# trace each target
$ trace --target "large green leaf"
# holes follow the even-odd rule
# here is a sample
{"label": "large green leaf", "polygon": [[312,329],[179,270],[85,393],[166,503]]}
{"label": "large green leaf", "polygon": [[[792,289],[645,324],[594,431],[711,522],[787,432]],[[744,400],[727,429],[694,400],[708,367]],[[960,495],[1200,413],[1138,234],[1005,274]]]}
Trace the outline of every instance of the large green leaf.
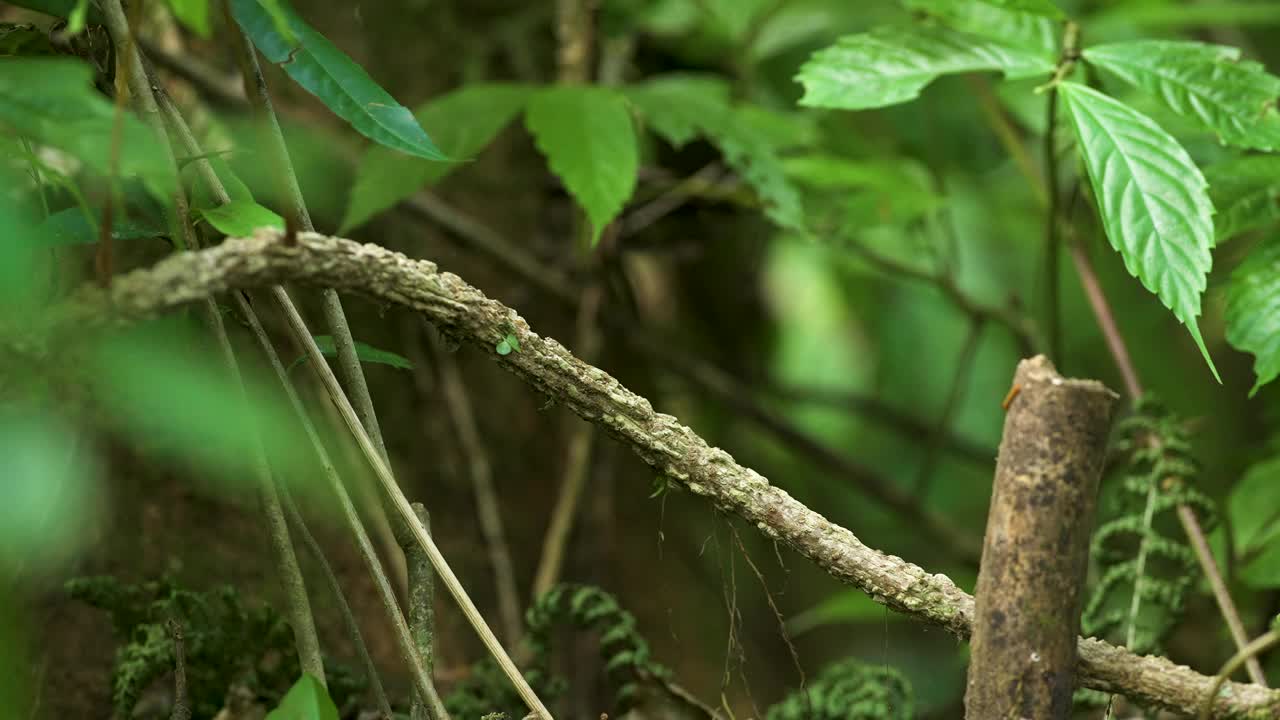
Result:
{"label": "large green leaf", "polygon": [[167,0],[175,16],[181,23],[201,36],[207,38],[210,30],[209,19],[209,7],[208,0]]}
{"label": "large green leaf", "polygon": [[1236,48],[1185,41],[1145,40],[1101,45],[1086,49],[1083,54],[1087,61],[1148,92],[1172,111],[1216,133],[1224,143],[1250,148],[1270,150],[1280,146],[1280,115],[1275,108],[1280,92],[1280,79],[1267,73],[1259,63],[1241,60]]}
{"label": "large green leaf", "polygon": [[1127,269],[1163,302],[1188,329],[1214,375],[1219,378],[1196,323],[1212,260],[1210,249],[1214,243],[1213,210],[1201,172],[1178,142],[1143,114],[1087,86],[1067,82],[1059,85],[1059,92],[1072,123],[1108,239],[1123,258]]}
{"label": "large green leaf", "polygon": [[[113,105],[93,89],[93,70],[84,63],[68,58],[23,59],[0,59],[0,125],[6,125],[37,143],[60,148],[104,176],[110,173],[115,110]],[[173,173],[171,164],[152,132],[130,113],[121,118],[118,174],[122,176],[139,176],[158,197],[167,198],[173,186]]]}
{"label": "large green leaf", "polygon": [[233,200],[229,203],[209,208],[197,210],[198,215],[220,232],[229,237],[246,237],[252,235],[257,228],[266,227],[284,229],[285,225],[283,219],[276,213],[252,201],[246,200]]}
{"label": "large green leaf", "polygon": [[1234,547],[1240,567],[1240,574],[1247,584],[1257,588],[1269,588],[1280,587],[1280,458],[1271,458],[1250,466],[1243,477],[1232,489],[1228,503],[1234,540]]}
{"label": "large green leaf", "polygon": [[242,367],[243,392],[206,344],[184,332],[160,324],[108,338],[86,358],[86,373],[92,380],[97,402],[118,428],[129,434],[137,443],[203,472],[199,477],[210,477],[241,488],[256,481],[258,448],[265,446],[277,477],[288,482],[304,482],[315,472],[308,444],[291,409],[284,403],[275,384],[252,372],[253,367]]}
{"label": "large green leaf", "polygon": [[1098,13],[1089,17],[1082,23],[1091,33],[1119,31],[1129,35],[1134,33],[1135,28],[1161,28],[1170,29],[1227,26],[1255,27],[1280,24],[1280,3],[1251,0],[1214,0],[1214,2],[1194,3],[1105,3],[1097,5],[1100,9]]}
{"label": "large green leaf", "polygon": [[1062,30],[1051,15],[1010,6],[1017,3],[985,2],[981,0],[904,0],[907,7],[934,17],[952,29],[990,39],[1000,43],[1031,51],[1045,58],[1046,62],[1054,62]]}
{"label": "large green leaf", "polygon": [[[523,107],[532,89],[523,85],[479,84],[464,87],[420,106],[414,114],[422,126],[435,128],[435,139],[442,151],[453,158],[466,159],[482,151]],[[457,167],[457,163],[420,160],[380,147],[372,147],[360,161],[350,199],[339,233],[344,233],[423,188],[438,182]]]}
{"label": "large green leaf", "polygon": [[288,692],[277,707],[267,714],[266,720],[338,720],[338,710],[323,685],[316,678],[304,673]]}
{"label": "large green leaf", "polygon": [[592,243],[596,242],[605,226],[617,216],[634,190],[638,168],[638,152],[636,136],[625,98],[616,91],[597,87],[566,87],[547,88],[534,95],[529,101],[525,122],[539,149],[547,158],[551,170],[560,178],[571,195],[586,212],[591,224]]}
{"label": "large green leaf", "polygon": [[1280,375],[1280,237],[1270,237],[1257,245],[1232,274],[1226,290],[1226,339],[1234,348],[1254,354],[1256,382],[1251,391],[1251,395]]}
{"label": "large green leaf", "polygon": [[1280,155],[1254,155],[1215,164],[1205,168],[1204,173],[1209,185],[1210,196],[1216,211],[1215,223],[1217,239],[1221,241],[1248,231],[1272,225],[1280,220]]}
{"label": "large green leaf", "polygon": [[644,84],[626,89],[628,97],[639,111],[646,125],[671,145],[678,148],[698,137],[704,137],[719,149],[725,160],[756,192],[767,216],[781,227],[802,231],[805,224],[800,196],[787,177],[779,153],[780,148],[796,144],[760,123],[759,112],[749,106],[732,106],[728,84],[720,78],[690,74],[672,74],[652,78]]}
{"label": "large green leaf", "polygon": [[35,407],[10,406],[0,409],[0,454],[5,460],[5,502],[0,504],[0,579],[14,569],[41,569],[65,559],[76,547],[96,505],[96,468],[89,455],[91,449],[77,437],[73,429]]}
{"label": "large green leaf", "polygon": [[1010,78],[1048,74],[1054,67],[1053,60],[1044,54],[1001,44],[944,28],[919,25],[908,27],[883,27],[870,32],[841,38],[836,44],[816,53],[802,67],[796,78],[806,89],[800,103],[807,106],[856,110],[888,106],[914,100],[925,86],[941,75],[985,71],[1000,71]]}
{"label": "large green leaf", "polygon": [[[281,66],[292,79],[319,98],[327,107],[362,134],[378,143],[411,155],[436,160],[446,159],[408,109],[401,105],[371,78],[366,71],[300,18],[281,0],[231,0],[234,16],[245,32],[268,60]],[[276,22],[282,13],[297,41],[291,43],[279,30]]]}

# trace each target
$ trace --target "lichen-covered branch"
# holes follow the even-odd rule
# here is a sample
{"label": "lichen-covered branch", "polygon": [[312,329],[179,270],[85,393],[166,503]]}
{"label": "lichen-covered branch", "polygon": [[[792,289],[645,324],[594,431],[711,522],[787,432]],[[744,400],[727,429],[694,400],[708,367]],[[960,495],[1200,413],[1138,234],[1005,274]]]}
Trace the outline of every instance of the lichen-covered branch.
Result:
{"label": "lichen-covered branch", "polygon": [[[117,277],[109,290],[86,286],[69,303],[50,312],[51,332],[64,331],[69,339],[81,335],[92,325],[117,324],[159,314],[223,291],[292,281],[352,292],[419,311],[446,333],[481,348],[498,364],[626,444],[649,465],[725,511],[743,517],[769,537],[785,543],[836,578],[861,589],[884,605],[967,638],[974,611],[974,599],[947,578],[864,545],[852,532],[826,519],[669,416],[655,411],[650,404],[603,371],[579,361],[555,340],[538,336],[517,313],[428,261],[411,259],[380,247],[303,232],[294,246],[285,246],[278,231],[265,231],[252,238],[232,239],[215,248],[172,256],[153,267]],[[1142,657],[1094,639],[1079,641],[1079,683],[1175,711],[1192,712],[1214,679],[1160,658]],[[1280,692],[1243,684],[1229,684],[1214,717],[1271,717],[1280,711]],[[501,357],[494,348],[510,332],[518,337],[520,350]]]}

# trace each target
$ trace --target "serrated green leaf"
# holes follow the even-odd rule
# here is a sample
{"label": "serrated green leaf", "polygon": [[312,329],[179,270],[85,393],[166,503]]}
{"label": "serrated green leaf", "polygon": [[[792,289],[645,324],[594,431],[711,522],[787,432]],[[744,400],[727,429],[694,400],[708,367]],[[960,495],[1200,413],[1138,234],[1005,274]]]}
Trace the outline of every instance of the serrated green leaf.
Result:
{"label": "serrated green leaf", "polygon": [[229,203],[210,208],[196,210],[199,217],[207,222],[220,232],[229,237],[247,237],[252,235],[257,228],[268,227],[284,230],[284,219],[274,212],[252,201],[234,200]]}
{"label": "serrated green leaf", "polygon": [[585,211],[590,221],[592,245],[598,240],[601,232],[619,213],[635,188],[638,168],[638,151],[635,132],[625,98],[615,91],[606,88],[565,86],[548,88],[536,93],[529,101],[524,121],[538,148],[548,160],[549,167],[561,180],[568,191]]}
{"label": "serrated green leaf", "polygon": [[181,23],[202,37],[207,38],[210,33],[208,0],[167,0],[174,15]]}
{"label": "serrated green leaf", "polygon": [[1135,28],[1160,28],[1171,29],[1222,26],[1227,25],[1249,27],[1280,24],[1280,4],[1270,2],[1216,0],[1204,3],[1130,3],[1100,4],[1101,11],[1085,19],[1082,24],[1093,34],[1121,29],[1131,34]]}
{"label": "serrated green leaf", "polygon": [[[410,369],[414,367],[411,361],[396,353],[380,349],[359,341],[355,341],[354,345],[357,357],[363,362],[387,365],[403,369]],[[328,357],[337,357],[337,352],[333,337],[329,335],[320,335],[313,338],[322,354]],[[305,355],[297,358],[289,366],[290,370],[307,359]]]}
{"label": "serrated green leaf", "polygon": [[1275,106],[1280,93],[1280,78],[1270,75],[1259,63],[1239,60],[1239,49],[1185,41],[1144,40],[1102,45],[1086,49],[1082,55],[1087,61],[1148,92],[1170,110],[1217,134],[1223,143],[1254,149],[1271,150],[1280,146],[1280,115]]}
{"label": "serrated green leaf", "polygon": [[[112,167],[111,153],[115,113],[114,106],[94,89],[92,83],[93,71],[87,64],[68,58],[20,58],[16,59],[0,59],[0,125],[6,125],[37,143],[59,148],[103,175],[109,175]],[[118,172],[121,177],[138,176],[158,198],[168,199],[174,181],[171,164],[152,132],[130,113],[121,118]]]}
{"label": "serrated green leaf", "polygon": [[1251,397],[1263,386],[1280,376],[1280,237],[1271,237],[1258,244],[1232,273],[1226,289],[1225,334],[1228,343],[1237,349],[1254,355],[1256,382],[1250,392]]}
{"label": "serrated green leaf", "polygon": [[985,71],[1001,71],[1008,79],[1047,74],[1054,68],[1053,60],[1042,54],[1001,44],[944,28],[920,25],[908,27],[886,27],[842,38],[834,45],[816,53],[804,64],[796,78],[806,90],[799,104],[807,106],[855,110],[883,107],[914,100],[925,86],[941,75]]}
{"label": "serrated green leaf", "polygon": [[1001,3],[997,1],[971,0],[906,0],[905,5],[914,10],[928,14],[954,30],[994,40],[1000,43],[1028,50],[1042,56],[1049,62],[1054,62],[1063,29],[1054,16],[1013,7],[1016,3]]}
{"label": "serrated green leaf", "polygon": [[[80,207],[72,207],[52,214],[35,229],[41,242],[53,245],[91,244],[99,241],[96,219],[91,221]],[[159,218],[145,218],[141,219],[123,218],[117,216],[112,223],[112,239],[124,241],[164,236],[170,233],[167,225]]]}
{"label": "serrated green leaf", "polygon": [[[526,86],[503,84],[468,85],[418,107],[413,113],[421,125],[435,129],[435,140],[445,154],[464,161],[483,150],[523,107],[532,89]],[[356,179],[339,233],[344,233],[423,188],[436,183],[458,167],[458,163],[430,161],[412,158],[382,147],[372,147],[362,158],[356,172]]]}
{"label": "serrated green leaf", "polygon": [[1140,280],[1187,327],[1217,380],[1221,381],[1197,326],[1207,275],[1212,265],[1210,249],[1214,243],[1213,210],[1202,174],[1179,143],[1148,118],[1120,102],[1086,86],[1065,81],[1057,89],[1070,117],[1109,242],[1121,255],[1129,272]]}
{"label": "serrated green leaf", "polygon": [[266,715],[265,720],[338,720],[338,710],[323,685],[316,678],[304,673],[283,698],[278,706]]}
{"label": "serrated green leaf", "polygon": [[1216,211],[1215,219],[1216,237],[1221,241],[1251,230],[1266,227],[1280,221],[1280,155],[1254,155],[1215,164],[1205,168],[1204,173],[1209,185],[1210,196]]}
{"label": "serrated green leaf", "polygon": [[[373,80],[364,69],[296,15],[283,0],[231,0],[235,18],[256,46],[269,61],[280,65],[293,80],[317,97],[332,111],[369,139],[407,154],[434,160],[448,159],[435,145],[411,113]],[[278,31],[277,21],[282,15],[298,41],[291,42]],[[270,6],[278,3],[278,15]]]}
{"label": "serrated green leaf", "polygon": [[777,143],[794,144],[768,129],[762,131],[750,108],[730,105],[728,84],[719,78],[690,74],[672,74],[653,78],[643,85],[628,88],[627,95],[650,129],[677,149],[696,137],[704,137],[719,149],[728,165],[744,178],[759,197],[766,215],[779,226],[799,231],[804,229],[804,214],[799,195],[784,173]]}

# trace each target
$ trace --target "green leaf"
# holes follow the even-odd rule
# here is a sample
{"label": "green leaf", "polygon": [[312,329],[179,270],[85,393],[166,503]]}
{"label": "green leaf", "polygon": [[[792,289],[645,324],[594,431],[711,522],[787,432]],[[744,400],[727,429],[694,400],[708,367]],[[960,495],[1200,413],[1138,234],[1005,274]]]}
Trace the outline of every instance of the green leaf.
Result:
{"label": "green leaf", "polygon": [[[109,175],[111,168],[111,152],[114,122],[114,106],[92,87],[93,70],[87,65],[70,58],[30,59],[0,59],[0,125],[5,125],[36,142],[64,150],[102,175]],[[171,164],[152,132],[130,113],[121,118],[119,175],[141,177],[157,197],[167,200],[174,182]]]}
{"label": "green leaf", "polygon": [[722,79],[694,74],[672,74],[652,78],[645,84],[627,89],[628,97],[641,114],[648,127],[674,147],[680,147],[697,137],[704,137],[719,149],[725,160],[756,192],[767,216],[781,227],[801,231],[804,227],[804,214],[799,195],[786,176],[779,153],[779,142],[788,146],[794,143],[778,136],[774,127],[762,128],[757,110],[748,106],[733,107],[729,101],[729,87]]}
{"label": "green leaf", "polygon": [[1232,273],[1226,289],[1225,334],[1228,343],[1237,349],[1254,355],[1256,382],[1250,392],[1250,397],[1280,374],[1280,237],[1270,237],[1255,246],[1238,268]]}
{"label": "green leaf", "polygon": [[798,636],[829,625],[873,622],[880,623],[903,619],[902,615],[886,611],[885,607],[872,599],[865,593],[859,590],[843,590],[833,594],[818,604],[803,611],[788,619],[786,625],[788,632],[793,636]]}
{"label": "green leaf", "polygon": [[495,347],[495,351],[502,356],[506,356],[512,352],[512,347],[508,339],[504,337]]}
{"label": "green leaf", "polygon": [[[81,207],[72,207],[52,214],[36,228],[40,241],[52,245],[64,245],[91,244],[99,241],[97,225],[99,219],[90,220]],[[118,240],[133,240],[166,236],[170,232],[167,226],[162,220],[155,218],[132,219],[117,217],[113,221],[111,231],[112,238]]]}
{"label": "green leaf", "polygon": [[[231,0],[234,16],[245,32],[268,60],[281,66],[293,80],[320,99],[327,107],[363,135],[383,145],[410,155],[436,160],[447,160],[410,112],[370,78],[367,72],[301,19],[281,0],[277,12],[267,0]],[[295,44],[280,33],[277,23],[281,15],[297,39]]]}
{"label": "green leaf", "polygon": [[252,201],[242,200],[233,200],[226,204],[210,208],[195,210],[197,214],[220,232],[229,237],[247,237],[253,235],[254,231],[261,227],[284,229],[284,221],[278,214]]}
{"label": "green leaf", "polygon": [[928,169],[908,158],[860,161],[824,154],[811,154],[785,159],[784,164],[786,173],[797,182],[831,196],[846,212],[844,226],[864,227],[869,225],[904,224],[941,207],[943,200],[933,188]]}
{"label": "green leaf", "polygon": [[1082,55],[1087,61],[1146,91],[1173,112],[1217,134],[1223,143],[1254,149],[1271,150],[1280,147],[1280,115],[1275,106],[1280,93],[1280,79],[1267,73],[1259,63],[1239,60],[1239,49],[1186,41],[1144,40],[1102,45],[1086,49]]}
{"label": "green leaf", "polygon": [[89,6],[89,0],[76,0],[76,3],[71,10],[67,17],[68,21],[65,32],[70,35],[75,35],[80,33],[85,28]]}
{"label": "green leaf", "polygon": [[996,1],[970,0],[906,0],[904,4],[911,9],[928,14],[954,30],[994,40],[1002,44],[1029,50],[1054,63],[1063,31],[1060,23],[1054,21],[1060,18],[1060,11],[1057,16],[1011,7],[1020,3],[1003,3]]}
{"label": "green leaf", "polygon": [[[468,85],[422,105],[413,112],[421,126],[435,128],[435,140],[444,153],[454,158],[467,159],[484,149],[523,107],[531,91],[527,86],[496,84]],[[458,167],[458,163],[421,160],[381,147],[372,147],[360,161],[350,199],[338,234],[343,234],[425,187],[436,183]]]}
{"label": "green leaf", "polygon": [[1241,565],[1240,574],[1247,584],[1256,588],[1280,587],[1280,491],[1280,458],[1271,458],[1249,467],[1239,482],[1233,487],[1228,501],[1236,555]]}
{"label": "green leaf", "polygon": [[309,445],[293,412],[280,397],[279,386],[252,372],[250,365],[241,368],[244,389],[237,384],[214,352],[205,351],[207,344],[185,332],[174,332],[169,323],[158,323],[105,339],[86,359],[86,375],[92,380],[95,400],[118,428],[128,433],[136,443],[240,489],[257,482],[257,458],[265,446],[276,476],[301,490],[314,471]]}
{"label": "green leaf", "polygon": [[208,38],[210,33],[208,0],[167,0],[174,15],[181,23],[202,37]]}
{"label": "green leaf", "polygon": [[915,99],[921,90],[940,75],[999,70],[1008,78],[1048,75],[1055,67],[1052,59],[1040,54],[942,28],[921,25],[909,27],[883,27],[870,32],[841,38],[836,44],[816,53],[802,67],[796,78],[806,89],[799,103],[806,106],[855,110],[890,106]]}
{"label": "green leaf", "polygon": [[585,211],[590,221],[592,245],[597,242],[602,231],[620,212],[634,190],[638,168],[638,150],[635,132],[625,98],[619,93],[606,88],[565,86],[543,89],[529,100],[525,122],[538,148],[547,158],[550,169],[560,178],[568,191]]}
{"label": "green leaf", "polygon": [[[401,355],[374,347],[359,341],[354,341],[356,356],[363,362],[382,364],[403,369],[410,369],[414,367],[411,361]],[[337,353],[333,337],[329,335],[320,335],[313,338],[322,354],[328,357],[336,357]],[[289,366],[289,370],[306,360],[305,355],[299,357]]]}
{"label": "green leaf", "polygon": [[1216,0],[1205,3],[1132,3],[1098,4],[1099,8],[1105,8],[1082,23],[1092,34],[1121,30],[1131,35],[1136,28],[1159,28],[1170,29],[1208,27],[1227,25],[1249,27],[1280,24],[1280,4],[1271,2]]}
{"label": "green leaf", "polygon": [[71,427],[37,408],[18,405],[0,410],[0,448],[5,466],[5,502],[0,504],[0,578],[16,568],[40,569],[63,560],[80,545],[81,533],[93,516],[96,505],[98,472],[88,453],[90,449]]}
{"label": "green leaf", "polygon": [[1256,155],[1231,160],[1206,167],[1204,173],[1209,185],[1209,193],[1216,211],[1215,222],[1217,240],[1222,241],[1248,231],[1273,225],[1280,220],[1280,155]]}
{"label": "green leaf", "polygon": [[266,715],[265,720],[338,720],[338,711],[322,683],[311,675],[304,673],[283,698],[278,706]]}
{"label": "green leaf", "polygon": [[1148,118],[1120,102],[1086,86],[1065,81],[1058,90],[1076,134],[1107,237],[1123,258],[1126,267],[1187,327],[1217,380],[1221,381],[1196,324],[1207,275],[1212,265],[1210,250],[1214,242],[1213,210],[1202,174],[1179,143]]}

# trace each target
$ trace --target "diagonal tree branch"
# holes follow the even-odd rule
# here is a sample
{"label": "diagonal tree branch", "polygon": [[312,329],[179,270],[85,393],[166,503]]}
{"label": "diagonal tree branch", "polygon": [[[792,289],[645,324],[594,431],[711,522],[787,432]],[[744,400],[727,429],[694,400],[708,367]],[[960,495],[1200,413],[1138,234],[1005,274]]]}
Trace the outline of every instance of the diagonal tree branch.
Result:
{"label": "diagonal tree branch", "polygon": [[[258,287],[288,281],[352,292],[417,310],[450,335],[479,347],[506,369],[623,442],[651,466],[722,509],[748,520],[767,536],[783,542],[838,579],[859,588],[892,609],[967,637],[973,617],[974,599],[945,577],[864,545],[853,533],[824,518],[667,415],[655,412],[647,400],[629,391],[605,372],[579,361],[554,339],[538,337],[518,314],[431,262],[411,259],[379,247],[309,233],[299,234],[296,246],[285,246],[278,231],[264,231],[255,237],[228,240],[219,247],[170,257],[150,268],[118,277],[109,289],[84,286],[69,303],[53,309],[47,319],[54,340],[79,338],[90,327],[125,323],[160,314],[232,288]],[[1123,693],[1134,700],[1182,713],[1193,713],[1215,679],[1157,657],[1142,657],[1095,639],[1079,640],[1079,683],[1099,690]],[[1231,682],[1222,693],[1213,717],[1269,717],[1280,711],[1280,691]],[[508,332],[517,334],[521,350],[500,357],[493,348]]]}

